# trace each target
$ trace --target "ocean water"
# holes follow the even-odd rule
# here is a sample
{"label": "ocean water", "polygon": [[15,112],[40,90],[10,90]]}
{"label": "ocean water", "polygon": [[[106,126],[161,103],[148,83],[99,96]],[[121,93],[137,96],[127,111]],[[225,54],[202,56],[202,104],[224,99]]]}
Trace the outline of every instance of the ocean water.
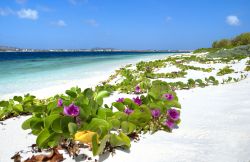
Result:
{"label": "ocean water", "polygon": [[34,94],[41,98],[46,96],[64,92],[68,88],[75,86],[86,88],[97,84],[102,80],[106,79],[117,69],[127,64],[131,63],[133,64],[137,62],[163,58],[170,55],[177,54],[175,53],[141,53],[119,52],[77,52],[49,53],[35,52],[11,53],[5,52],[7,53],[0,53],[0,99],[5,99],[17,95],[22,95],[28,93]]}

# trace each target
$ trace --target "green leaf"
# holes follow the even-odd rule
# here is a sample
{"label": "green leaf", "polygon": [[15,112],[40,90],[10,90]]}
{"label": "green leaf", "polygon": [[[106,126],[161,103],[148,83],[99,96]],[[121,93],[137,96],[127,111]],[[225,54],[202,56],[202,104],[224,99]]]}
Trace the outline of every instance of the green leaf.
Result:
{"label": "green leaf", "polygon": [[43,129],[45,130],[41,131],[36,140],[36,143],[40,149],[41,148],[43,147],[50,136],[51,135],[49,131],[47,129]]}
{"label": "green leaf", "polygon": [[108,132],[112,127],[111,126],[106,120],[101,119],[97,118],[93,118],[89,124],[87,125],[86,130],[90,130],[96,132],[100,135],[100,138],[103,138]]}
{"label": "green leaf", "polygon": [[130,148],[131,144],[130,146],[130,140],[128,136],[121,132],[119,135],[119,136],[115,134],[111,134],[110,141],[111,146],[114,147],[122,146],[126,148],[126,149]]}
{"label": "green leaf", "polygon": [[44,125],[43,119],[41,118],[33,117],[31,121],[30,122],[30,126],[32,130],[38,130],[39,131],[43,129]]}
{"label": "green leaf", "polygon": [[177,101],[176,100],[172,100],[172,101],[165,102],[165,105],[168,107],[172,107],[181,108],[181,104]]}
{"label": "green leaf", "polygon": [[121,124],[119,120],[117,119],[112,119],[109,121],[114,129],[119,129]]}
{"label": "green leaf", "polygon": [[54,120],[51,126],[52,130],[58,133],[63,133],[61,123],[61,118],[58,118]]}
{"label": "green leaf", "polygon": [[120,132],[119,136],[123,141],[124,142],[127,149],[131,147],[130,140],[130,138],[125,134],[121,132]]}
{"label": "green leaf", "polygon": [[57,114],[62,114],[63,112],[63,108],[57,107],[53,109],[52,109],[50,113],[49,112],[50,115]]}
{"label": "green leaf", "polygon": [[137,125],[142,126],[147,124],[151,119],[151,115],[147,113],[141,112],[139,111],[141,110],[137,110],[135,111],[131,114],[129,115],[128,120],[129,121]]}
{"label": "green leaf", "polygon": [[61,139],[61,135],[60,134],[52,133],[54,134],[50,136],[49,139],[48,146],[52,148],[59,145],[60,139]]}
{"label": "green leaf", "polygon": [[110,139],[110,135],[108,134],[109,135],[105,135],[103,139],[100,141],[100,145],[98,147],[97,139],[97,135],[94,135],[92,138],[92,147],[93,145],[92,149],[92,152],[94,156],[102,154],[106,145],[106,144],[109,140]]}
{"label": "green leaf", "polygon": [[71,117],[67,116],[63,116],[61,119],[61,128],[63,132],[65,135],[69,134],[68,125],[70,122],[74,122],[74,119]]}
{"label": "green leaf", "polygon": [[26,104],[32,102],[33,102],[33,101],[36,97],[29,94],[25,95],[25,96],[23,100],[23,103]]}
{"label": "green leaf", "polygon": [[125,107],[123,104],[124,103],[117,102],[113,102],[112,105],[120,111],[124,111]]}
{"label": "green leaf", "polygon": [[93,93],[94,93],[92,89],[88,88],[86,89],[85,89],[83,93],[84,95],[85,96],[90,99],[91,98],[93,97]]}
{"label": "green leaf", "polygon": [[39,105],[41,106],[33,106],[31,107],[31,111],[35,113],[42,113],[46,111],[46,107],[43,105]]}
{"label": "green leaf", "polygon": [[10,104],[9,103],[8,101],[0,101],[0,107],[6,107]]}
{"label": "green leaf", "polygon": [[112,116],[113,114],[112,110],[107,108],[100,108],[98,111],[98,115],[97,113],[98,117],[98,118],[103,119],[107,120],[106,119],[106,118]]}
{"label": "green leaf", "polygon": [[111,94],[107,91],[101,91],[100,93],[99,91],[96,97],[96,100],[99,105],[102,105],[103,103],[103,98],[106,97],[107,97]]}
{"label": "green leaf", "polygon": [[53,102],[48,103],[47,108],[50,112],[51,111],[57,108],[59,109],[57,106],[57,101],[53,101]]}
{"label": "green leaf", "polygon": [[57,134],[55,133],[48,132],[50,131],[46,129],[43,129],[39,134],[36,140],[36,144],[37,144],[39,148],[46,148],[48,147],[48,143],[51,139],[49,138],[52,138]]}
{"label": "green leaf", "polygon": [[20,96],[14,96],[13,99],[18,102],[21,103],[23,100],[24,99]]}
{"label": "green leaf", "polygon": [[[117,111],[119,112],[115,112],[113,116],[115,118],[122,121],[127,120],[127,114],[126,114],[123,112]],[[132,114],[133,114],[133,113],[132,112]]]}
{"label": "green leaf", "polygon": [[33,117],[30,118],[26,120],[22,123],[22,129],[26,130],[29,129],[30,129],[30,123],[33,119]]}
{"label": "green leaf", "polygon": [[65,93],[69,96],[73,98],[76,98],[77,96],[77,95],[74,91],[70,90],[66,90],[66,92]]}
{"label": "green leaf", "polygon": [[131,105],[129,104],[135,103],[129,98],[125,98],[124,101],[125,106],[126,105]]}
{"label": "green leaf", "polygon": [[70,135],[74,135],[77,131],[77,124],[72,122],[71,121],[68,125],[68,130],[69,128]]}
{"label": "green leaf", "polygon": [[21,104],[17,104],[13,106],[13,110],[17,111],[18,112],[23,112],[23,108]]}
{"label": "green leaf", "polygon": [[84,104],[80,109],[80,118],[83,120],[87,120],[88,118],[91,114],[91,105],[86,105]]}
{"label": "green leaf", "polygon": [[136,124],[135,126],[133,123],[125,121],[124,120],[121,124],[122,131],[127,134],[129,134],[133,132],[136,128]]}
{"label": "green leaf", "polygon": [[92,152],[94,156],[98,155],[98,145],[97,134],[95,134],[92,138]]}
{"label": "green leaf", "polygon": [[158,96],[153,92],[150,92],[147,94],[155,99],[157,99]]}
{"label": "green leaf", "polygon": [[110,137],[109,133],[108,135],[107,135],[102,139],[99,147],[98,150],[97,155],[98,153],[98,155],[103,153],[105,147],[107,142],[109,141]]}
{"label": "green leaf", "polygon": [[124,143],[120,137],[119,136],[115,134],[111,134],[110,139],[110,143],[112,146],[113,147],[121,146],[125,144]]}
{"label": "green leaf", "polygon": [[45,128],[49,129],[51,126],[54,120],[58,119],[59,117],[60,119],[60,115],[58,114],[52,114],[54,115],[47,116],[44,121],[45,121],[44,124],[45,124]]}

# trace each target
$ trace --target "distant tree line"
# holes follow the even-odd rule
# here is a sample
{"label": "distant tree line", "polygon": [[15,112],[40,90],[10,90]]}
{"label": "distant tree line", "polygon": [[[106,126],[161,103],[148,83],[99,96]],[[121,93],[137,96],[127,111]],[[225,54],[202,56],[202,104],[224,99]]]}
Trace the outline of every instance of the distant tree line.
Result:
{"label": "distant tree line", "polygon": [[216,41],[215,40],[212,44],[212,47],[210,48],[200,48],[194,51],[194,53],[207,52],[214,52],[219,50],[220,49],[227,49],[232,48],[243,45],[250,45],[250,32],[245,32],[247,33],[243,33],[231,39],[223,39]]}

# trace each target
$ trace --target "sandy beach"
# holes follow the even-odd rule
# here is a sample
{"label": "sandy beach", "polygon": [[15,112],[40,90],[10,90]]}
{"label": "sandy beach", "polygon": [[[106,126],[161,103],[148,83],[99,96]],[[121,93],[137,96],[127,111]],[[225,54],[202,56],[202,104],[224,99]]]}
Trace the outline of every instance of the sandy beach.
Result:
{"label": "sandy beach", "polygon": [[[221,84],[217,86],[210,86],[203,88],[198,88],[187,90],[177,90],[176,92],[182,105],[181,114],[181,123],[178,128],[169,133],[159,131],[152,135],[149,134],[141,135],[139,142],[132,142],[132,146],[129,151],[116,150],[114,155],[106,153],[104,155],[93,157],[90,161],[98,160],[108,162],[114,162],[118,161],[123,162],[127,161],[134,162],[140,161],[149,162],[153,161],[162,162],[168,161],[173,162],[204,162],[217,162],[226,161],[231,162],[240,161],[245,162],[249,161],[250,147],[250,121],[249,117],[250,113],[250,104],[249,95],[250,79],[248,75],[247,79],[234,83]],[[18,117],[2,121],[0,126],[1,132],[0,137],[2,140],[1,144],[6,147],[0,147],[0,161],[10,161],[10,157],[17,152],[22,150],[21,155],[24,159],[31,156],[30,147],[35,141],[35,137],[28,132],[21,129],[21,123],[29,117]],[[212,67],[216,70],[210,73],[192,70],[188,70],[188,74],[185,78],[165,79],[161,79],[168,82],[175,81],[186,81],[190,78],[204,78],[210,76],[215,76],[219,69],[227,64],[200,64],[191,62],[190,65]],[[238,77],[242,74],[245,64],[248,59],[244,59],[238,62],[230,64],[235,71],[235,73],[219,77],[216,77],[220,82],[229,76]],[[105,99],[105,103],[109,104],[120,97],[126,97],[133,98],[135,95],[114,92],[113,95]],[[160,69],[156,72],[169,72],[178,70],[179,69],[171,65]],[[64,153],[65,161],[75,161]],[[84,153],[91,156],[90,150],[84,150]],[[244,74],[249,75],[249,72],[244,72]]]}
{"label": "sandy beach", "polygon": [[41,1],[29,0],[0,0],[0,162],[143,162],[250,162],[250,9],[250,0],[189,1],[146,0],[140,1],[74,0]]}

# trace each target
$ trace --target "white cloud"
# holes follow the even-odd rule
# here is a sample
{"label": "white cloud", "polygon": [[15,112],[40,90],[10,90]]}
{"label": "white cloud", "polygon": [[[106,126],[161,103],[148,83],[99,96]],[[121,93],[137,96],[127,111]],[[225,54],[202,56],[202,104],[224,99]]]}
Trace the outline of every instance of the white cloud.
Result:
{"label": "white cloud", "polygon": [[238,17],[234,15],[230,15],[226,17],[226,21],[229,25],[233,26],[236,26],[240,25],[240,21]]}
{"label": "white cloud", "polygon": [[64,27],[68,25],[64,22],[66,21],[61,20],[57,20],[59,21],[53,22],[50,24],[60,27]]}
{"label": "white cloud", "polygon": [[16,0],[17,3],[22,4],[27,2],[27,0]]}
{"label": "white cloud", "polygon": [[11,9],[9,8],[0,8],[0,16],[6,16],[11,15],[16,13]]}
{"label": "white cloud", "polygon": [[99,26],[98,22],[94,19],[88,19],[90,20],[86,20],[85,23],[93,27],[98,27]]}
{"label": "white cloud", "polygon": [[38,12],[36,10],[28,9],[21,9],[21,10],[17,12],[17,14],[19,18],[28,19],[34,20],[38,19]]}

